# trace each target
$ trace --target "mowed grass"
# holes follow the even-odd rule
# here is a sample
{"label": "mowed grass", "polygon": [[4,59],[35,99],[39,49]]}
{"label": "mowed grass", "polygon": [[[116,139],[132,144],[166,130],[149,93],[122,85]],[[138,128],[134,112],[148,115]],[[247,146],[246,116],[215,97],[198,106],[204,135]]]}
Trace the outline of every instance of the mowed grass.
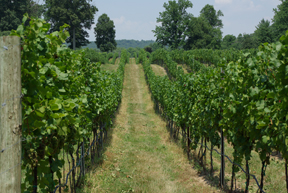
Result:
{"label": "mowed grass", "polygon": [[102,70],[113,72],[116,72],[118,68],[119,65],[117,64],[102,64],[100,67],[101,71]]}
{"label": "mowed grass", "polygon": [[151,64],[151,67],[153,71],[155,74],[155,75],[159,76],[163,76],[167,75],[167,73],[165,69],[161,66],[156,64]]}
{"label": "mowed grass", "polygon": [[115,120],[114,126],[109,132],[108,140],[105,145],[103,155],[86,175],[86,179],[81,192],[145,192],[149,193],[168,192],[221,192],[215,187],[211,187],[204,178],[200,177],[197,172],[191,166],[187,157],[180,144],[177,144],[171,140],[166,128],[166,123],[155,112],[153,103],[146,83],[142,66],[135,64],[135,59],[130,59],[130,64],[126,64],[124,81],[123,96],[122,102]]}
{"label": "mowed grass", "polygon": [[120,58],[117,58],[115,62],[115,64],[102,64],[100,67],[101,71],[102,70],[113,72],[116,72],[119,66],[120,60]]}

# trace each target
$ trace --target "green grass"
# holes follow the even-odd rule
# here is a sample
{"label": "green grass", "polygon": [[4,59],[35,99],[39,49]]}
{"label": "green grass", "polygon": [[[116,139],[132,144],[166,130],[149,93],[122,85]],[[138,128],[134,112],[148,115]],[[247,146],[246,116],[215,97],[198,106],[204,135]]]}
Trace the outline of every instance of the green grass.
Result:
{"label": "green grass", "polygon": [[[119,113],[116,117],[114,128],[110,131],[108,143],[105,146],[104,154],[101,162],[92,167],[91,171],[87,172],[85,183],[81,192],[89,193],[90,192],[181,192],[219,192],[216,187],[211,187],[193,170],[192,170],[188,160],[180,147],[169,139],[169,134],[166,129],[166,125],[159,115],[155,114],[154,107],[145,81],[143,69],[141,65],[126,64],[123,93],[123,97]],[[132,64],[135,61],[129,60]]]}
{"label": "green grass", "polygon": [[113,64],[104,64],[100,66],[100,69],[103,70],[112,72],[116,72],[118,68],[119,65]]}

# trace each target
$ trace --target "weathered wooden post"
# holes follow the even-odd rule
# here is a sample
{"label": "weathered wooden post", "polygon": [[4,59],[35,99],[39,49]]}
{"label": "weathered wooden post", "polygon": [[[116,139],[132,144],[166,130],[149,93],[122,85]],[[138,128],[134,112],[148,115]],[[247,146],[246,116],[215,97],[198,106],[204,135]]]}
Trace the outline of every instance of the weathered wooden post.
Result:
{"label": "weathered wooden post", "polygon": [[0,38],[0,108],[0,191],[7,193],[21,193],[21,127],[22,123],[21,102],[21,59],[20,38],[16,36],[4,36]]}

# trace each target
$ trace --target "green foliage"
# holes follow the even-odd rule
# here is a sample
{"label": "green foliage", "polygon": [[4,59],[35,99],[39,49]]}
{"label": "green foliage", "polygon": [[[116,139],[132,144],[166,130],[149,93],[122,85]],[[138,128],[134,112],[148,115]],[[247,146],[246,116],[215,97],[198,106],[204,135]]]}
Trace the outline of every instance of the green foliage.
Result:
{"label": "green foliage", "polygon": [[272,29],[273,31],[274,41],[277,41],[281,36],[285,34],[286,30],[288,30],[288,22],[287,24],[288,16],[288,1],[286,0],[281,0],[281,4],[276,7],[278,8],[273,9],[273,10],[275,14],[272,20],[273,22]]}
{"label": "green foliage", "polygon": [[127,49],[128,54],[129,52],[129,57],[132,57],[139,52],[140,49],[138,48],[131,48],[131,47]]}
{"label": "green foliage", "polygon": [[153,42],[155,43],[150,43],[149,46],[150,47],[152,48],[152,52],[157,50],[158,49],[163,48],[163,45],[159,44],[161,43]]}
{"label": "green foliage", "polygon": [[4,32],[0,32],[0,36],[9,36],[11,32],[9,31],[2,31]]}
{"label": "green foliage", "polygon": [[188,8],[192,8],[193,4],[188,0],[178,0],[178,3],[174,0],[172,1],[168,1],[168,3],[164,3],[163,7],[165,8],[165,11],[161,12],[159,18],[157,18],[157,22],[160,23],[161,21],[161,26],[156,26],[156,29],[152,31],[155,33],[156,41],[164,46],[169,46],[173,49],[176,49],[184,45],[185,40],[186,38],[186,34],[185,34],[187,23],[192,16],[191,14],[187,13],[186,9]]}
{"label": "green foliage", "polygon": [[[136,40],[127,40],[123,39],[125,40],[115,40],[117,44],[117,48],[125,49],[132,48],[137,48],[139,49],[152,44],[155,43],[153,40],[140,40],[142,41]],[[97,44],[96,46],[95,42],[91,42],[86,45],[88,46],[84,46],[81,48],[90,48],[97,49]]]}
{"label": "green foliage", "polygon": [[125,40],[116,40],[117,44],[118,49],[119,48],[123,48],[127,49],[131,47],[132,48],[144,48],[144,47],[154,43],[156,43],[152,40],[140,40],[142,41],[136,40],[129,40],[123,39]]}
{"label": "green foliage", "polygon": [[235,46],[236,38],[234,35],[226,35],[223,39],[222,43],[221,44],[221,48],[224,49],[229,49],[234,47]]}
{"label": "green foliage", "polygon": [[239,34],[234,44],[232,44],[232,47],[240,50],[249,49],[257,48],[259,45],[257,40],[257,36],[254,34]]}
{"label": "green foliage", "polygon": [[192,148],[196,148],[199,141],[202,137],[211,142],[212,146],[220,146],[220,138],[219,134],[222,127],[224,132],[224,136],[233,147],[234,151],[233,156],[235,161],[241,164],[243,159],[250,161],[252,150],[257,152],[262,162],[266,164],[270,164],[270,156],[272,151],[279,151],[284,158],[288,160],[287,144],[288,146],[288,115],[287,111],[288,103],[287,97],[288,89],[288,76],[287,69],[288,59],[287,55],[288,47],[288,30],[285,36],[280,37],[280,42],[269,44],[267,43],[260,45],[255,54],[248,52],[235,52],[235,58],[228,59],[229,55],[232,55],[234,51],[192,50],[184,53],[173,51],[174,59],[178,58],[186,57],[190,60],[204,58],[203,59],[217,62],[217,65],[203,68],[190,74],[184,74],[182,70],[177,67],[177,63],[170,59],[169,53],[161,50],[155,52],[154,59],[163,59],[171,80],[167,76],[161,77],[155,75],[150,65],[150,61],[146,59],[142,62],[153,99],[162,110],[165,117],[168,121],[172,122],[186,131],[189,129],[190,137],[193,141]]}
{"label": "green foliage", "polygon": [[96,62],[98,62],[102,64],[107,64],[109,59],[108,60],[107,53],[105,52],[96,51],[95,49],[90,49],[86,48],[85,50],[84,48],[85,56],[85,57],[91,61],[92,62],[98,63]]}
{"label": "green foliage", "polygon": [[72,50],[73,46],[73,29],[75,29],[75,48],[79,48],[86,45],[90,42],[86,39],[89,37],[88,32],[83,29],[90,29],[94,21],[94,16],[98,9],[94,6],[90,4],[91,0],[77,0],[72,2],[69,0],[45,0],[46,4],[45,5],[46,11],[45,15],[45,19],[51,24],[51,28],[49,32],[51,32],[59,30],[60,26],[64,25],[65,23],[69,25],[68,31],[71,36],[67,38],[66,42],[71,44],[69,46]]}
{"label": "green foliage", "polygon": [[216,10],[215,11],[214,6],[208,4],[204,6],[200,12],[200,17],[202,17],[209,23],[212,28],[223,28],[223,24],[221,19],[218,17],[224,16],[224,15],[220,9],[217,13]]}
{"label": "green foliage", "polygon": [[40,19],[31,19],[28,26],[24,25],[29,16],[25,14],[23,19],[23,23],[17,29],[12,31],[11,35],[19,36],[23,42],[21,54],[21,64],[22,92],[25,96],[22,100],[22,114],[23,118],[22,131],[22,135],[26,140],[22,142],[22,151],[23,158],[22,165],[22,169],[26,171],[22,185],[22,192],[53,192],[59,181],[52,176],[62,177],[60,171],[64,164],[64,160],[59,155],[61,149],[68,153],[73,155],[74,151],[74,146],[83,142],[86,148],[90,145],[89,138],[97,133],[100,125],[105,123],[109,126],[111,123],[111,118],[116,110],[121,99],[121,96],[125,63],[121,60],[117,72],[112,74],[100,71],[100,64],[91,63],[85,56],[85,52],[82,50],[72,51],[66,48],[63,44],[69,35],[67,29],[68,25],[61,26],[59,30],[47,35],[51,25]]}
{"label": "green foliage", "polygon": [[34,17],[39,18],[43,16],[44,16],[45,12],[45,5],[41,5],[36,2],[32,0],[28,0],[29,4],[28,2],[27,11],[28,15],[30,15],[30,17]]}
{"label": "green foliage", "polygon": [[222,34],[220,28],[213,28],[207,21],[204,17],[192,17],[189,22],[186,34],[187,36],[188,37],[184,46],[184,49],[188,50],[191,49],[205,49],[203,48],[212,49],[219,49],[221,44]]}
{"label": "green foliage", "polygon": [[18,25],[22,24],[21,23],[21,20],[25,12],[27,12],[28,0],[19,0],[15,1],[7,0],[1,0],[0,3],[0,31],[10,31],[13,29],[17,29]]}
{"label": "green foliage", "polygon": [[163,46],[170,46],[171,49],[184,48],[185,50],[194,49],[201,49],[205,48],[210,49],[220,49],[221,45],[222,35],[220,28],[224,27],[220,18],[224,14],[219,10],[217,13],[212,5],[206,5],[201,11],[199,17],[194,17],[190,14],[186,12],[186,8],[192,8],[192,3],[188,0],[179,0],[178,2],[174,1],[170,1],[164,4],[165,11],[160,13],[160,17],[157,18],[157,22],[161,22],[161,26],[156,26],[156,29],[152,31],[154,32],[156,37],[156,41]]}
{"label": "green foliage", "polygon": [[262,43],[272,43],[273,39],[272,33],[272,29],[270,25],[270,22],[267,20],[262,19],[258,25],[257,24],[256,28],[255,32],[254,32],[257,43],[259,46]]}
{"label": "green foliage", "polygon": [[95,36],[96,38],[96,42],[95,42],[98,48],[103,52],[113,51],[116,48],[117,44],[115,40],[115,29],[114,22],[106,15],[108,14],[102,14],[98,19],[98,21],[95,28],[94,29]]}

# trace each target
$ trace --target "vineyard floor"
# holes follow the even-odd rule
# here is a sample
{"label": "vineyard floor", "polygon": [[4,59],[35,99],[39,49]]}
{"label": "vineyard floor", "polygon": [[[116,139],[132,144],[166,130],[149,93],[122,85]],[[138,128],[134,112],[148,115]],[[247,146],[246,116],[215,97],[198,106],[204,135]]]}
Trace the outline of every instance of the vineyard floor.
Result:
{"label": "vineyard floor", "polygon": [[116,116],[114,126],[109,132],[108,140],[106,142],[102,157],[97,166],[87,173],[85,182],[83,188],[83,192],[143,192],[154,193],[163,192],[167,193],[172,192],[202,192],[221,192],[217,188],[212,186],[193,169],[181,145],[170,140],[169,133],[166,128],[166,124],[159,115],[155,114],[154,107],[148,87],[145,81],[144,72],[141,65],[136,65],[133,58],[125,68],[125,73],[122,103]]}
{"label": "vineyard floor", "polygon": [[167,75],[167,73],[165,69],[161,66],[156,64],[151,64],[152,69],[157,76],[163,76]]}
{"label": "vineyard floor", "polygon": [[184,72],[184,74],[188,74],[187,67],[185,64],[178,64],[177,67],[180,67],[178,66],[182,67],[182,68]]}

